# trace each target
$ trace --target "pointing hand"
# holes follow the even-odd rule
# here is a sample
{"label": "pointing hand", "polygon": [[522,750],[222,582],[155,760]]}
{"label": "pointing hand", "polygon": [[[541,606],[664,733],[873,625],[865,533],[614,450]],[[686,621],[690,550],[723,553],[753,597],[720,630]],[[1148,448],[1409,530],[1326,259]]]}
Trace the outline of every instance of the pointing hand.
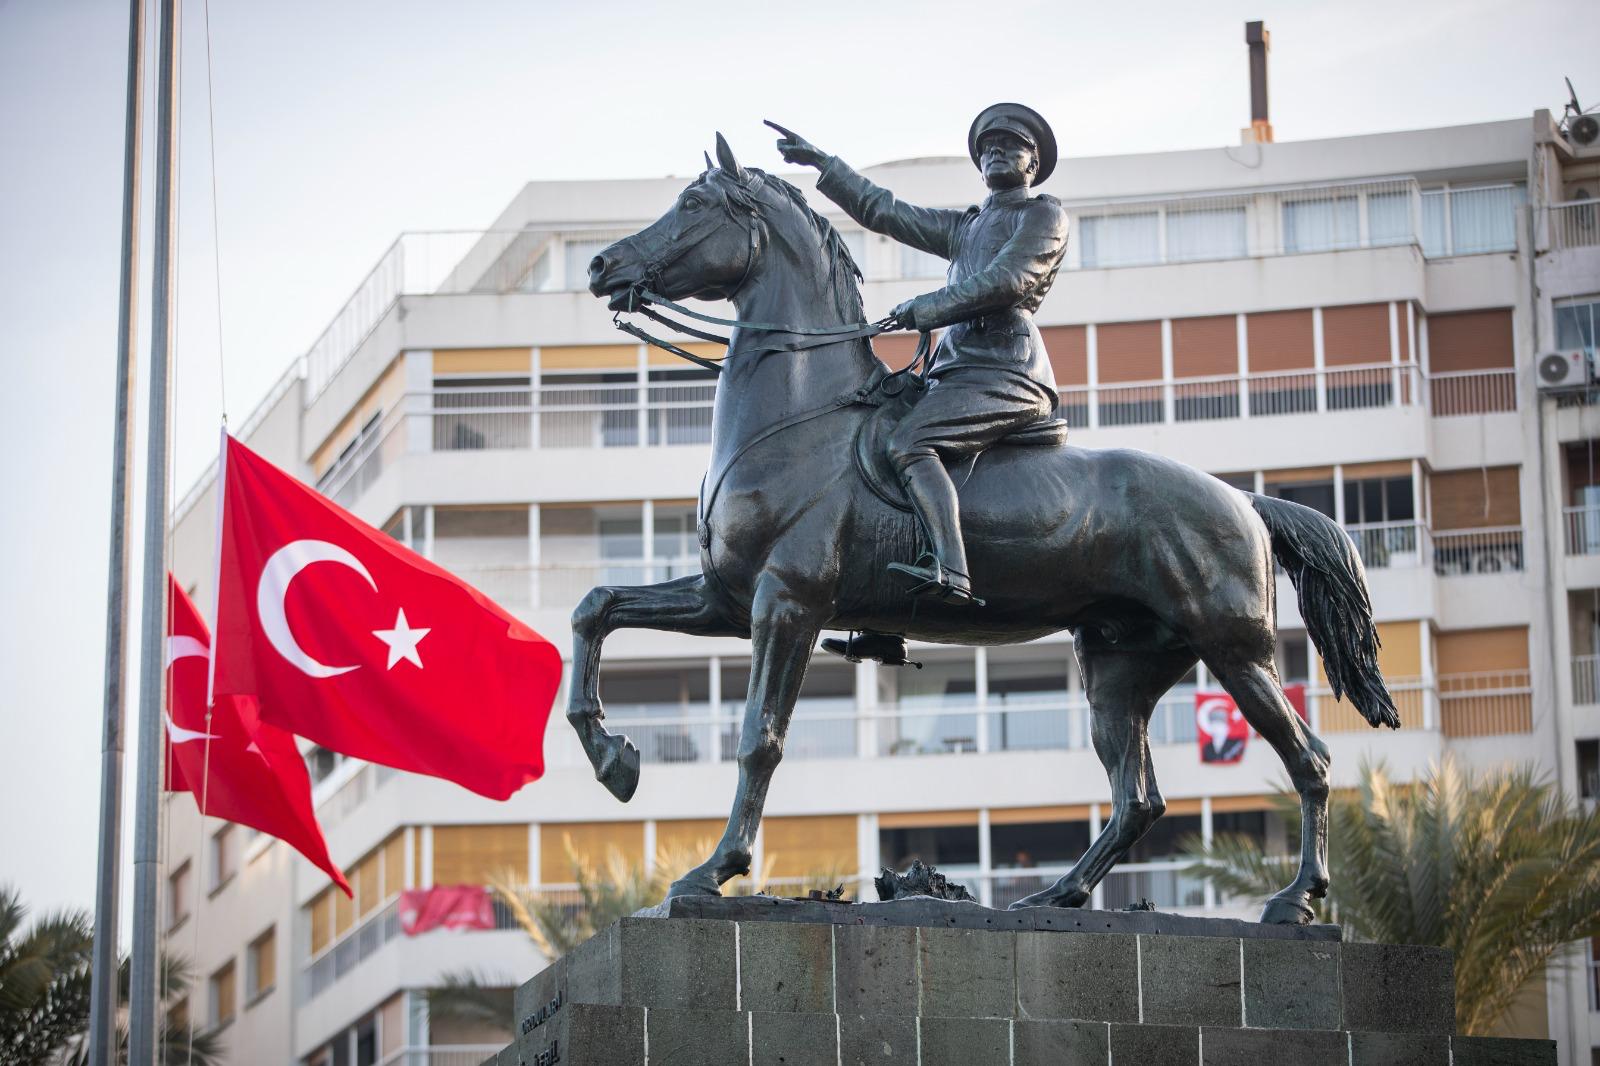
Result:
{"label": "pointing hand", "polygon": [[764,120],[765,124],[783,135],[777,142],[777,147],[785,162],[821,168],[827,164],[830,156],[805,140],[799,135],[769,120]]}

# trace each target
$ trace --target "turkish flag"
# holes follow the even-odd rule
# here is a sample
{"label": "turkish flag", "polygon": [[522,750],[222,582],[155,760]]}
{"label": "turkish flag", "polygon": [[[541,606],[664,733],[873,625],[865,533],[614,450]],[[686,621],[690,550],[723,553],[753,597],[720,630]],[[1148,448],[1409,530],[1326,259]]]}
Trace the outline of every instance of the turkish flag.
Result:
{"label": "turkish flag", "polygon": [[167,721],[168,791],[191,791],[202,813],[247,826],[283,840],[328,874],[349,896],[352,892],[344,876],[331,859],[312,805],[312,787],[306,767],[293,735],[261,721],[254,700],[247,697],[220,697],[208,718],[206,697],[210,639],[205,624],[192,602],[169,573],[169,632],[166,661],[169,672]]}
{"label": "turkish flag", "polygon": [[338,752],[403,770],[445,778],[490,798],[504,799],[543,773],[542,738],[562,670],[559,653],[548,641],[472,587],[353,516],[228,436],[222,466],[222,520],[214,692],[257,697],[263,719]]}
{"label": "turkish flag", "polygon": [[1195,696],[1197,729],[1200,756],[1202,763],[1226,764],[1241,761],[1249,736],[1249,726],[1231,697],[1226,692],[1209,692],[1197,691]]}
{"label": "turkish flag", "polygon": [[397,909],[402,931],[406,936],[416,936],[436,928],[492,930],[496,924],[490,895],[485,887],[478,885],[456,885],[406,890],[401,893]]}

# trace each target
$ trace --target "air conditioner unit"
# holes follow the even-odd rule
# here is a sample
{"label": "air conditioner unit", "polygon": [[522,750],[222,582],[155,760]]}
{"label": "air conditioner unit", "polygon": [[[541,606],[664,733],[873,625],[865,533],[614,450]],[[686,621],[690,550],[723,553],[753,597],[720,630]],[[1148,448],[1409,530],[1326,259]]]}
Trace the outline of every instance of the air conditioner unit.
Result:
{"label": "air conditioner unit", "polygon": [[1558,392],[1590,387],[1593,376],[1588,354],[1582,347],[1541,353],[1536,362],[1539,389]]}

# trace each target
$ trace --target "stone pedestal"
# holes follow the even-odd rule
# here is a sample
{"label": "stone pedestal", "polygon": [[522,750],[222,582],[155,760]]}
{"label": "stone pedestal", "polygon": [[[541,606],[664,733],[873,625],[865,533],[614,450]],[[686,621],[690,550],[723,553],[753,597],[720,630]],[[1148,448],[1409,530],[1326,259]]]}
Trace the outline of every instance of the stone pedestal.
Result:
{"label": "stone pedestal", "polygon": [[1543,1066],[1556,1062],[1553,1042],[1455,1037],[1452,958],[1442,949],[1340,942],[1337,926],[1294,928],[1145,912],[1034,910],[1008,912],[926,899],[855,905],[735,897],[671,901],[651,917],[625,918],[591,939],[523,986],[516,995],[517,1040],[484,1066],[1123,1066],[1252,1066],[1292,1062],[1300,1066]]}

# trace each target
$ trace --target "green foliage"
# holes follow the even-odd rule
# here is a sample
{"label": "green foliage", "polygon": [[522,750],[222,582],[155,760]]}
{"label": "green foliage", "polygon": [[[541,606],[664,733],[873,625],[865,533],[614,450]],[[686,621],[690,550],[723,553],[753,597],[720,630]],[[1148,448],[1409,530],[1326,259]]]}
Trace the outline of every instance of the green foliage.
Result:
{"label": "green foliage", "polygon": [[[1465,1034],[1486,1035],[1504,1018],[1523,989],[1565,945],[1600,934],[1600,814],[1573,804],[1527,765],[1478,775],[1447,758],[1412,784],[1393,784],[1383,766],[1362,765],[1360,789],[1330,798],[1330,894],[1326,904],[1354,939],[1441,946],[1455,953],[1457,1027]],[[1208,848],[1191,839],[1192,874],[1207,878],[1231,896],[1265,898],[1293,880],[1296,862],[1265,856],[1255,840],[1223,835]],[[1292,839],[1298,840],[1298,808],[1291,798],[1285,802]]]}
{"label": "green foliage", "polygon": [[[92,924],[88,915],[78,910],[45,916],[23,932],[27,909],[15,889],[0,885],[0,1064],[35,1064],[59,1060],[65,1066],[87,1066],[87,1030],[90,1011],[93,944]],[[217,1066],[221,1061],[219,1041],[213,1033],[195,1033],[167,1024],[161,1042],[163,1066]],[[183,959],[170,955],[162,958],[162,986],[169,995],[183,992],[190,984],[190,972]],[[119,995],[122,1003],[127,1001],[130,968],[126,957],[119,963]],[[119,1026],[119,1064],[127,1061],[127,1027]]]}

